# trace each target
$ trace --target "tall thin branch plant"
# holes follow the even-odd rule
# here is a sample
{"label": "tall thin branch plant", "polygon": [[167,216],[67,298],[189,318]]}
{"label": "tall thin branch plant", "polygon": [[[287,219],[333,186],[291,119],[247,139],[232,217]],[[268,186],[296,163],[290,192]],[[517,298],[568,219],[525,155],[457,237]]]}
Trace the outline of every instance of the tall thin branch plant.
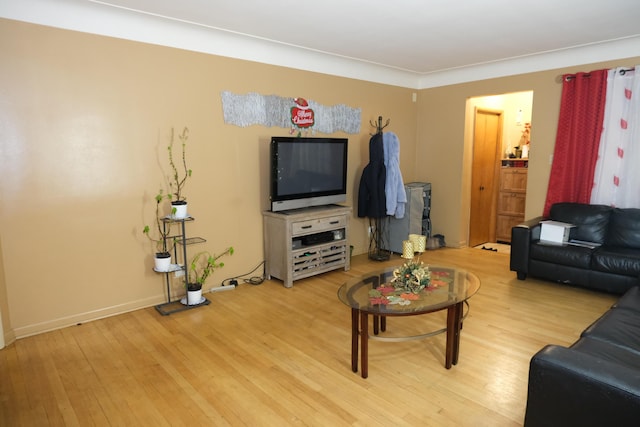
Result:
{"label": "tall thin branch plant", "polygon": [[156,212],[155,221],[155,231],[157,232],[158,238],[153,237],[151,234],[151,228],[149,225],[145,225],[143,232],[150,240],[156,244],[156,253],[160,254],[169,253],[172,249],[175,242],[170,238],[172,221],[164,221],[160,211],[160,204],[166,196],[161,188],[155,197],[156,205],[155,214]]}
{"label": "tall thin branch plant", "polygon": [[169,162],[172,172],[172,178],[170,185],[172,193],[168,194],[168,198],[173,202],[181,202],[186,199],[183,194],[183,191],[187,180],[192,174],[192,170],[187,167],[186,156],[186,143],[190,132],[186,126],[177,137],[181,143],[181,151],[180,168],[176,163],[174,157],[174,146],[176,137],[174,128],[171,129],[171,134],[170,143],[168,147],[169,158]]}

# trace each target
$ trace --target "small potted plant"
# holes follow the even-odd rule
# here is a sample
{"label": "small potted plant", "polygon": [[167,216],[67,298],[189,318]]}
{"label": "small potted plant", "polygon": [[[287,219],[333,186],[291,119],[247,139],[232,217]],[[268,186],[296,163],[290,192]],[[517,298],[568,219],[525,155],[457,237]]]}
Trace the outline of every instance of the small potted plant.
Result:
{"label": "small potted plant", "polygon": [[149,225],[145,225],[143,232],[150,240],[156,244],[155,263],[154,270],[158,272],[168,272],[171,268],[171,251],[175,242],[170,237],[171,225],[170,221],[165,223],[161,217],[160,212],[160,205],[165,196],[162,190],[159,190],[158,194],[155,196],[156,206],[155,231],[157,231],[159,238],[154,238],[151,234],[151,228]]}
{"label": "small potted plant", "polygon": [[172,172],[170,183],[171,192],[168,196],[172,206],[172,218],[177,219],[183,219],[188,216],[186,199],[182,193],[186,184],[187,178],[191,177],[192,170],[187,168],[186,157],[186,143],[188,139],[189,130],[186,126],[177,137],[181,143],[181,163],[180,167],[177,166],[174,157],[175,132],[172,127],[171,134],[170,143],[168,147],[169,158],[169,162]]}
{"label": "small potted plant", "polygon": [[233,247],[229,247],[223,252],[219,254],[212,254],[207,251],[200,252],[194,255],[190,263],[188,272],[186,285],[187,289],[187,305],[196,305],[203,302],[202,295],[202,289],[207,279],[215,270],[224,266],[224,262],[217,262],[220,258],[226,255],[233,255],[234,251]]}

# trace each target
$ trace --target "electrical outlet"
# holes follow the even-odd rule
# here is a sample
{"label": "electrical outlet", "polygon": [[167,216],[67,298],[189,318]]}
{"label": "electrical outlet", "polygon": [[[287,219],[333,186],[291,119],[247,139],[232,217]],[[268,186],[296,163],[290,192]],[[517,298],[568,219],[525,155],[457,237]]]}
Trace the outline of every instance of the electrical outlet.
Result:
{"label": "electrical outlet", "polygon": [[175,277],[178,278],[183,277],[185,274],[184,270],[179,270],[175,272]]}

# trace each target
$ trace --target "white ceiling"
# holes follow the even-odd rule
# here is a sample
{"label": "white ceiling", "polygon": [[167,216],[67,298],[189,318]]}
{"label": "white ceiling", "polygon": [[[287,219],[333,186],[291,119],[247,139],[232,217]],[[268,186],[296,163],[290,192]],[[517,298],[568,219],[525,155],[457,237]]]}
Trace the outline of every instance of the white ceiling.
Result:
{"label": "white ceiling", "polygon": [[296,0],[15,0],[11,6],[1,0],[0,16],[60,27],[156,43],[357,78],[420,88],[456,80],[471,80],[636,56],[640,56],[640,0],[539,0],[533,1],[493,0],[324,0],[320,1]]}

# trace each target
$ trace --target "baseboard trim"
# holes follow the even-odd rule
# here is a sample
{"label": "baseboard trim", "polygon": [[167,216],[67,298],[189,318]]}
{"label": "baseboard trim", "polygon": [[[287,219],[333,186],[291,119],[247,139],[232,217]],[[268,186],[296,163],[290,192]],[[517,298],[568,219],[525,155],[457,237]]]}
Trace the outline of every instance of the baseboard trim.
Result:
{"label": "baseboard trim", "polygon": [[[75,315],[54,319],[44,322],[25,326],[13,329],[13,341],[35,335],[75,325],[121,314],[132,311],[157,305],[166,301],[165,296],[160,295],[151,297],[114,306],[102,308],[98,310],[75,314]],[[10,340],[4,339],[8,343]]]}
{"label": "baseboard trim", "polygon": [[16,341],[16,337],[15,333],[12,329],[8,331],[4,331],[3,337],[4,341],[3,344],[4,344],[0,349],[1,349],[10,345],[14,342]]}

